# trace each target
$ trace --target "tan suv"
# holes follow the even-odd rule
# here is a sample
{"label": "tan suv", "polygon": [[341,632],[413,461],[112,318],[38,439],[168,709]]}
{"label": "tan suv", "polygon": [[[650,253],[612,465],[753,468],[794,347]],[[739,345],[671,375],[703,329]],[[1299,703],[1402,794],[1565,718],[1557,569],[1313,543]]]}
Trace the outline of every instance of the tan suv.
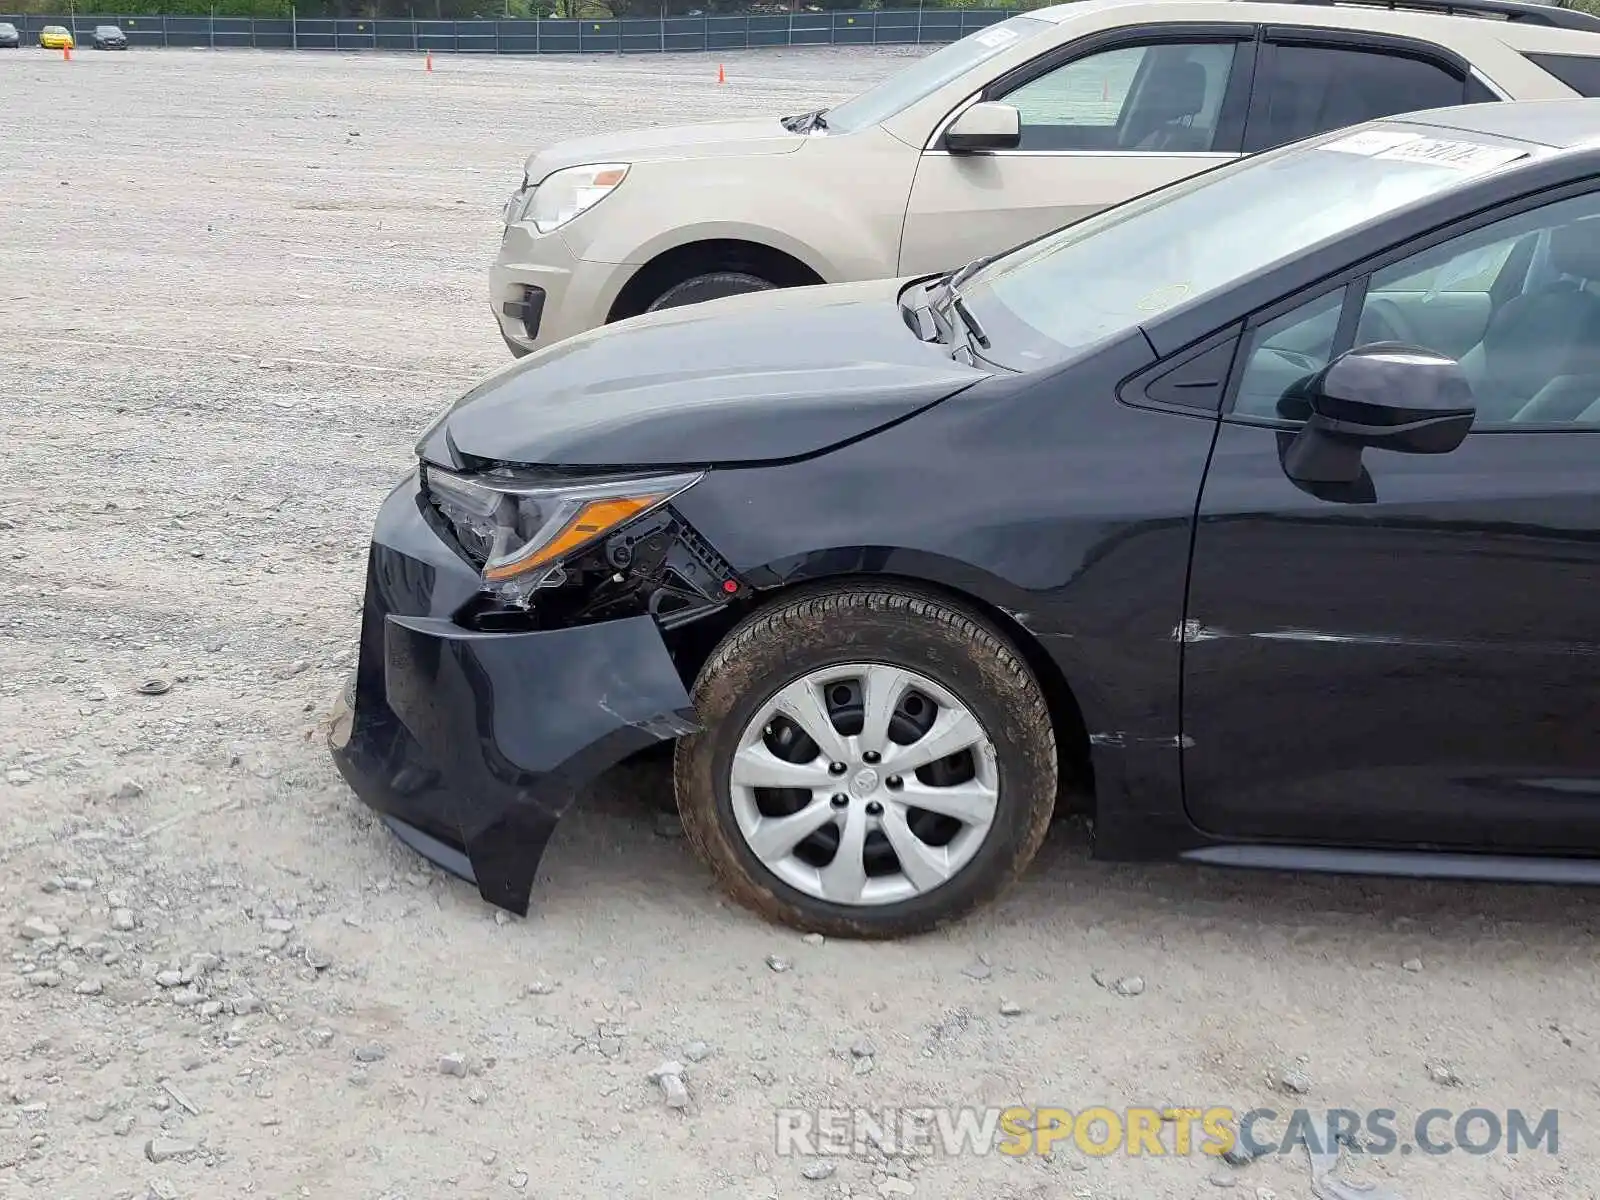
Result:
{"label": "tan suv", "polygon": [[1401,112],[1487,101],[1600,96],[1600,18],[1562,8],[1507,0],[1402,0],[1404,12],[1369,4],[1259,3],[1254,0],[1082,0],[1007,18],[928,55],[864,93],[833,108],[772,120],[659,129],[561,142],[529,157],[522,186],[506,204],[503,240],[491,277],[492,306],[509,347],[519,356],[591,327],[661,308],[761,289],[942,271],[1013,246],[1108,206],[1236,157],[1338,127]]}

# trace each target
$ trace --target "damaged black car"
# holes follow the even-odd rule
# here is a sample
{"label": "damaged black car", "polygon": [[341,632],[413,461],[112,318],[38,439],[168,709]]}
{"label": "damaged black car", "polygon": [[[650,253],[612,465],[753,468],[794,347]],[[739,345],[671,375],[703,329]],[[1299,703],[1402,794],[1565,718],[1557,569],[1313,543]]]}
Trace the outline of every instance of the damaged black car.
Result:
{"label": "damaged black car", "polygon": [[1220,167],[950,275],[755,294],[636,317],[562,342],[491,375],[421,437],[417,464],[381,507],[371,549],[358,663],[330,727],[333,753],[348,782],[405,842],[510,911],[525,912],[546,840],[587,783],[622,759],[668,742],[688,842],[731,895],[774,920],[830,934],[881,937],[926,930],[987,903],[1024,871],[1058,812],[1084,810],[1100,857],[1333,871],[1600,883],[1600,740],[1591,735],[1600,661],[1591,608],[1600,556],[1600,104],[1483,104],[1375,122]]}

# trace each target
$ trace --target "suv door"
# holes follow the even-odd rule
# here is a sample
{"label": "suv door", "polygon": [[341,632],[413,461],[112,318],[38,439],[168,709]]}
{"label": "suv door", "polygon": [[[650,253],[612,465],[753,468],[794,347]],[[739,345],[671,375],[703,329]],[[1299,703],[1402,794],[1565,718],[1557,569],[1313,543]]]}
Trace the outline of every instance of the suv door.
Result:
{"label": "suv door", "polygon": [[[1600,566],[1600,192],[1566,189],[1472,221],[1392,253],[1373,271],[1258,314],[1247,324],[1198,508],[1184,635],[1182,710],[1184,796],[1194,824],[1222,838],[1569,853],[1600,850],[1600,740],[1593,735],[1600,683],[1600,630],[1593,613]],[[1365,479],[1347,487],[1294,483],[1281,465],[1306,411],[1294,387],[1350,345],[1396,340],[1459,358],[1474,388],[1478,418],[1462,445],[1446,455],[1364,452]]]}
{"label": "suv door", "polygon": [[1013,150],[955,154],[943,147],[943,123],[922,153],[911,190],[898,268],[901,275],[953,268],[979,256],[1020,244],[1116,203],[1238,157],[1249,94],[1256,26],[1210,23],[1126,29],[1078,41],[999,77],[973,98],[1015,105],[1021,116],[1021,144]]}
{"label": "suv door", "polygon": [[1279,26],[1264,30],[1243,147],[1250,154],[1349,125],[1408,112],[1498,99],[1472,72],[1469,65],[1441,47],[1376,33]]}

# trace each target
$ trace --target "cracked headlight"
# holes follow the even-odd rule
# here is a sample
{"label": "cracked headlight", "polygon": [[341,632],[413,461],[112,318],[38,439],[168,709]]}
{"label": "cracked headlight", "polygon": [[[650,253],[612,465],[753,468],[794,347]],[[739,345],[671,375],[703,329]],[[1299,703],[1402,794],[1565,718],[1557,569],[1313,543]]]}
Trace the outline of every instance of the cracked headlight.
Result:
{"label": "cracked headlight", "polygon": [[521,211],[515,214],[514,220],[533,224],[540,234],[549,234],[564,225],[603,199],[622,183],[629,170],[628,163],[607,163],[568,168],[553,172],[523,194]]}
{"label": "cracked headlight", "polygon": [[467,475],[425,465],[422,478],[429,499],[471,557],[479,563],[486,586],[512,597],[524,598],[538,587],[562,582],[561,561],[624,524],[671,501],[701,478],[704,472],[566,482],[532,479],[507,470]]}

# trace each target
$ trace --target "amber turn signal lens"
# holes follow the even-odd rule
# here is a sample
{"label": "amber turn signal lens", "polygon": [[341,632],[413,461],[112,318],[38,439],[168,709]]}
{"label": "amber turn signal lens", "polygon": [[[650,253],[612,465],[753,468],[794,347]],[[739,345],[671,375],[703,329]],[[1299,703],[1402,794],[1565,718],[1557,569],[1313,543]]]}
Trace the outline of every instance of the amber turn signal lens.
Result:
{"label": "amber turn signal lens", "polygon": [[647,495],[599,499],[589,502],[551,539],[523,558],[485,570],[484,577],[489,582],[502,582],[562,557],[651,507],[666,497],[667,492]]}

